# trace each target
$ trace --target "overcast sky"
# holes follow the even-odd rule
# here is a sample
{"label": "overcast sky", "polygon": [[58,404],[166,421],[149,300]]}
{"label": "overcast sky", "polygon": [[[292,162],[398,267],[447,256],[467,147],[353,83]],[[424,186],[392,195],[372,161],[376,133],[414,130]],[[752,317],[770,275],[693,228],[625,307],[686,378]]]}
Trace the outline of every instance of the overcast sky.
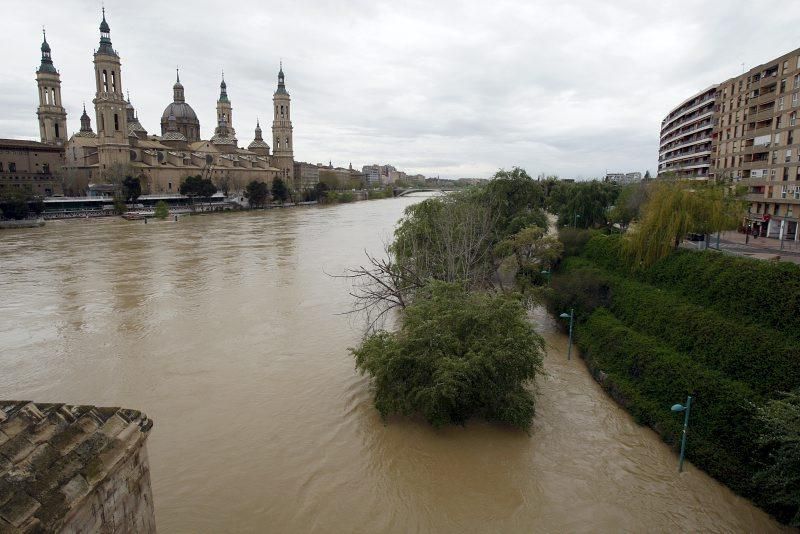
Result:
{"label": "overcast sky", "polygon": [[[500,167],[523,166],[533,175],[543,173],[590,179],[607,171],[656,170],[660,121],[670,108],[694,93],[763,62],[800,47],[800,1],[724,0],[648,2],[639,0],[413,1],[194,0],[190,1],[105,0],[113,45],[121,57],[123,83],[148,133],[160,133],[160,115],[171,100],[176,65],[180,66],[186,97],[199,116],[203,138],[212,136],[221,71],[224,67],[239,145],[249,145],[258,116],[268,138],[279,59],[283,59],[287,88],[292,96],[295,160],[341,164],[390,163],[407,172],[446,177],[488,177]],[[62,76],[62,92],[70,132],[77,131],[83,101],[90,109],[94,91],[92,54],[99,41],[100,0],[2,0],[3,30],[1,34],[3,75],[0,79],[0,137],[37,139],[35,71],[40,62],[41,26],[45,25],[54,61]]]}

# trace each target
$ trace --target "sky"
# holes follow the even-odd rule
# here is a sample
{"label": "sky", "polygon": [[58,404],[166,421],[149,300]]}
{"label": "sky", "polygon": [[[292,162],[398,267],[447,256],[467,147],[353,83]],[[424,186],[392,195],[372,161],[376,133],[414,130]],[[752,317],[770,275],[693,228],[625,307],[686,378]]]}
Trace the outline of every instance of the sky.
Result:
{"label": "sky", "polygon": [[[257,117],[268,139],[279,61],[283,61],[287,90],[291,94],[295,160],[346,166],[389,163],[406,172],[446,178],[489,177],[499,169],[521,166],[532,175],[544,174],[587,180],[609,172],[656,171],[660,120],[681,101],[705,88],[800,47],[800,2],[763,0],[644,1],[640,0],[416,1],[340,0],[334,1],[274,0],[104,0],[112,43],[122,60],[122,83],[148,133],[160,133],[160,115],[172,99],[175,68],[179,66],[187,100],[199,116],[203,139],[213,134],[221,73],[223,68],[240,147],[252,141]],[[3,74],[0,78],[0,137],[38,139],[35,71],[40,62],[41,28],[45,26],[55,65],[62,75],[62,96],[70,132],[77,131],[84,101],[94,124],[91,102],[94,96],[93,51],[99,45],[100,0],[0,0],[4,22],[1,37]]]}

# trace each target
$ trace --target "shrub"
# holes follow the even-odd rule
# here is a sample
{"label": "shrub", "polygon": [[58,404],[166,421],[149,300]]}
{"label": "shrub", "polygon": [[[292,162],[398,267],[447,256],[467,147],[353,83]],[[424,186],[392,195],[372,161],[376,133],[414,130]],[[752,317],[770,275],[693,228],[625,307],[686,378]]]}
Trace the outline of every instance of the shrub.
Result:
{"label": "shrub", "polygon": [[578,229],[567,227],[563,227],[559,229],[559,238],[564,245],[564,249],[563,253],[565,257],[570,256],[577,256],[581,254],[587,242],[595,235],[599,235],[597,231],[582,229]]}
{"label": "shrub", "polygon": [[[756,467],[752,455],[757,428],[753,406],[759,399],[747,386],[701,366],[688,355],[674,351],[654,338],[639,333],[625,326],[604,309],[597,309],[585,323],[579,324],[576,331],[578,343],[591,367],[601,370],[608,375],[604,387],[620,389],[624,397],[623,402],[639,421],[652,427],[669,443],[678,444],[682,420],[670,412],[669,407],[676,402],[681,402],[691,393],[694,398],[687,457],[698,466],[746,496],[763,500],[754,490],[753,477]],[[635,393],[625,396],[625,391]]]}
{"label": "shrub", "polygon": [[169,214],[169,210],[168,206],[165,201],[161,200],[156,204],[155,208],[154,217],[161,219],[165,219]]}
{"label": "shrub", "polygon": [[409,415],[419,413],[430,423],[438,427],[448,424],[463,424],[474,415],[529,431],[535,408],[535,398],[526,385],[541,372],[544,343],[527,320],[525,310],[514,298],[465,291],[459,285],[433,282],[418,294],[413,303],[403,310],[401,329],[395,333],[380,331],[366,338],[358,349],[350,349],[356,360],[356,367],[373,378],[376,407],[384,418],[392,414]]}
{"label": "shrub", "polygon": [[759,442],[768,452],[769,460],[766,466],[757,473],[755,480],[765,488],[765,493],[770,502],[783,511],[780,516],[788,519],[793,526],[800,526],[800,387],[792,392],[785,394],[780,398],[772,401],[758,411],[758,419],[762,426]]}
{"label": "shrub", "polygon": [[566,274],[560,274],[552,278],[552,289],[547,300],[547,306],[550,312],[557,315],[572,308],[575,310],[575,316],[578,321],[585,320],[596,308],[610,306],[612,295],[609,277],[599,269],[584,266],[576,267],[582,264],[571,259],[566,262],[567,265],[577,265]]}

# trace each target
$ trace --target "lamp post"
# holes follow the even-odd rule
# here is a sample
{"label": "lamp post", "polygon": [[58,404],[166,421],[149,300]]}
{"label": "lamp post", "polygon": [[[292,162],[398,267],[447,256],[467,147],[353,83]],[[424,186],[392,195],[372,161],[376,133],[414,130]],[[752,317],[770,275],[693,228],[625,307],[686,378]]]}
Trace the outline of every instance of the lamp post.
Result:
{"label": "lamp post", "polygon": [[569,314],[565,313],[560,314],[560,318],[569,318],[570,321],[569,326],[569,335],[568,356],[568,360],[572,359],[571,358],[571,351],[573,340],[573,328],[574,312],[574,308],[571,308]]}
{"label": "lamp post", "polygon": [[689,417],[692,400],[692,396],[689,395],[685,406],[681,404],[676,404],[671,407],[672,411],[677,413],[681,412],[685,413],[681,444],[679,464],[679,472],[682,472],[682,468],[685,456],[685,452]]}
{"label": "lamp post", "polygon": [[551,269],[541,270],[541,274],[543,274],[547,275],[547,283],[548,287],[550,286],[551,278]]}
{"label": "lamp post", "polygon": [[574,222],[573,227],[577,229],[577,219],[581,217],[580,216],[577,212],[574,215]]}

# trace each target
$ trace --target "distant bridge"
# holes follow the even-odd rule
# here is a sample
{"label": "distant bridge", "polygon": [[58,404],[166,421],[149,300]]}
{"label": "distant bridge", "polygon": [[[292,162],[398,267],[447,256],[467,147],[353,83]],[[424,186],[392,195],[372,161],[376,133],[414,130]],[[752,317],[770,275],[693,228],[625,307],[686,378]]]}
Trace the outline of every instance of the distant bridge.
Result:
{"label": "distant bridge", "polygon": [[396,190],[395,195],[397,197],[401,197],[406,196],[413,193],[426,192],[451,192],[455,189],[435,188],[413,188],[415,189]]}

